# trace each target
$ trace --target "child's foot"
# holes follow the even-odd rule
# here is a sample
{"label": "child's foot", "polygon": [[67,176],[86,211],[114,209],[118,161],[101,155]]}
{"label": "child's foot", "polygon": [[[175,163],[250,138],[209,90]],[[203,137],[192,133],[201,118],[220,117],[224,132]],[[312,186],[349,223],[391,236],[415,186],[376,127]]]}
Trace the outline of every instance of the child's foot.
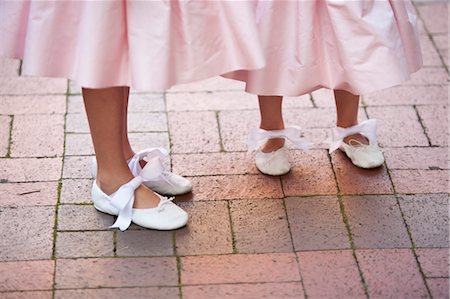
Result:
{"label": "child's foot", "polygon": [[[150,160],[157,165],[151,165],[161,170],[161,177],[158,179],[142,183],[150,189],[160,194],[172,196],[184,194],[190,192],[192,189],[192,183],[187,179],[179,175],[177,175],[165,169],[163,160],[168,154],[166,150],[161,148],[148,148],[133,155],[127,162],[131,171],[134,176],[138,176],[142,170]],[[95,179],[97,170],[97,164],[94,157],[91,168],[92,175]]]}
{"label": "child's foot", "polygon": [[[92,200],[96,209],[102,212],[118,216],[117,221],[110,227],[119,228],[123,231],[127,229],[132,222],[145,228],[161,230],[170,230],[179,228],[185,225],[188,220],[188,216],[186,212],[174,204],[170,199],[160,196],[142,185],[142,176],[135,177],[130,173],[122,173],[122,176],[117,175],[107,180],[101,175],[94,181],[92,189]],[[119,182],[125,179],[125,182]]]}
{"label": "child's foot", "polygon": [[309,149],[310,143],[305,140],[301,137],[301,133],[299,127],[288,127],[284,129],[276,130],[252,129],[247,140],[247,144],[250,150],[256,150],[255,159],[256,167],[263,173],[268,175],[277,176],[285,174],[289,172],[291,168],[290,162],[289,161],[288,150],[285,144],[285,140],[288,139],[298,147],[305,150]]}
{"label": "child's foot", "polygon": [[[131,174],[126,173],[122,175],[106,176],[102,175],[96,178],[96,184],[105,194],[110,195],[114,194],[120,187],[129,182],[135,177]],[[133,208],[152,208],[157,207],[160,201],[159,196],[152,191],[147,188],[143,185],[141,185],[136,188],[134,193],[135,197],[134,201]]]}
{"label": "child's foot", "polygon": [[275,138],[273,139],[269,139],[256,151],[255,158],[255,162],[257,169],[263,173],[268,175],[277,176],[285,174],[289,172],[291,167],[288,154],[287,148],[284,147],[285,142],[285,138]]}
{"label": "child's foot", "polygon": [[363,168],[375,168],[381,166],[384,162],[384,156],[376,141],[376,120],[371,119],[354,126],[346,128],[342,128],[336,127],[332,133],[333,139],[330,148],[330,153],[338,148],[344,152],[351,160],[355,166]]}
{"label": "child's foot", "polygon": [[291,167],[289,160],[288,149],[283,146],[276,149],[272,151],[265,152],[261,149],[257,150],[255,156],[255,163],[258,170],[264,174],[275,176],[279,176],[287,173],[290,171]]}

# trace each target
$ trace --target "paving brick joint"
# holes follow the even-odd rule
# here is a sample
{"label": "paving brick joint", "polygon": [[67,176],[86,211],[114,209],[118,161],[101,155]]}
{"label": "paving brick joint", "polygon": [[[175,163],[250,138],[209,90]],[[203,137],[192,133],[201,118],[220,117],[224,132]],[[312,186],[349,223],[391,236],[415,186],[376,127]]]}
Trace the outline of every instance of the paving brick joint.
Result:
{"label": "paving brick joint", "polygon": [[20,61],[0,58],[0,298],[209,298],[232,299],[270,298],[449,298],[449,161],[448,90],[449,84],[448,3],[422,1],[416,3],[425,66],[403,85],[363,96],[360,119],[379,118],[379,140],[387,162],[377,170],[356,169],[342,153],[329,154],[322,142],[335,122],[334,105],[329,91],[321,90],[296,98],[285,98],[284,107],[287,124],[304,127],[306,137],[317,143],[308,154],[291,147],[291,157],[295,165],[290,173],[281,177],[267,177],[258,172],[244,142],[249,129],[258,125],[257,97],[244,93],[242,83],[218,77],[190,84],[177,86],[163,93],[133,93],[130,98],[129,117],[130,140],[137,150],[150,146],[160,146],[171,150],[169,163],[173,171],[192,179],[194,192],[176,198],[176,202],[190,213],[188,226],[175,231],[150,231],[133,225],[125,232],[107,229],[114,219],[95,210],[90,201],[91,180],[89,167],[93,152],[79,86],[64,79],[34,78],[20,76]]}

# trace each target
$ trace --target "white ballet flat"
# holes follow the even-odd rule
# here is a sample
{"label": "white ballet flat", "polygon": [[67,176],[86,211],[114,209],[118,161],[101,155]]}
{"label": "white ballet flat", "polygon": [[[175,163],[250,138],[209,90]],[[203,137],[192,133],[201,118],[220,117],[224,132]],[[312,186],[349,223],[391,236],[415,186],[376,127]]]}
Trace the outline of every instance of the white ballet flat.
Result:
{"label": "white ballet flat", "polygon": [[283,175],[289,172],[291,168],[288,149],[284,146],[277,150],[269,153],[265,153],[261,151],[260,147],[270,139],[279,138],[284,138],[290,140],[300,148],[307,151],[311,143],[300,137],[301,133],[299,127],[287,127],[286,129],[280,130],[271,130],[255,129],[251,130],[247,140],[247,144],[250,151],[256,151],[255,158],[255,163],[258,170],[264,174],[275,176]]}
{"label": "white ballet flat", "polygon": [[105,194],[98,186],[95,180],[93,183],[92,190],[92,200],[96,209],[107,214],[118,216],[114,224],[109,228],[118,228],[122,231],[126,230],[132,222],[145,228],[160,230],[172,230],[177,229],[186,225],[188,220],[188,214],[182,209],[173,203],[171,198],[166,198],[159,195],[160,201],[157,207],[153,208],[138,209],[133,208],[134,200],[134,191],[144,182],[158,179],[160,169],[156,166],[147,164],[141,172],[141,174],[122,186],[114,193],[110,195]]}
{"label": "white ballet flat", "polygon": [[[187,179],[179,175],[177,175],[165,169],[163,161],[168,156],[168,152],[162,148],[148,148],[137,153],[128,161],[128,165],[134,176],[138,176],[142,170],[140,163],[141,160],[144,160],[148,163],[156,163],[163,167],[160,179],[147,182],[142,183],[152,190],[158,193],[171,196],[179,195],[187,193],[192,190],[192,183]],[[96,178],[97,168],[97,163],[94,156],[91,168],[91,173],[94,179]]]}
{"label": "white ballet flat", "polygon": [[255,155],[255,164],[259,171],[265,174],[273,176],[278,176],[283,175],[289,172],[291,168],[291,165],[289,159],[288,150],[285,146],[275,151],[269,153],[265,153],[258,149]]}
{"label": "white ballet flat", "polygon": [[[337,127],[332,130],[332,138],[330,145],[329,152],[331,153],[338,149],[344,152],[350,159],[355,166],[367,169],[379,167],[383,164],[385,160],[382,152],[378,145],[376,135],[377,122],[376,119],[370,119],[357,125],[347,128],[343,128]],[[343,141],[345,137],[358,133],[364,136],[369,140],[369,144],[367,145],[355,140],[350,140],[349,145]]]}

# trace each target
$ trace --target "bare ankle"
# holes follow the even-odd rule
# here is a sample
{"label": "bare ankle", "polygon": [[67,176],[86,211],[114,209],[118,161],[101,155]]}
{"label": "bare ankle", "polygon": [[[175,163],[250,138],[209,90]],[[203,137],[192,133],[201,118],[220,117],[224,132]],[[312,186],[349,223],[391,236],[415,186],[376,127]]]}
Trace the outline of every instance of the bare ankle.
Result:
{"label": "bare ankle", "polygon": [[121,186],[133,179],[133,175],[131,173],[128,169],[124,171],[103,171],[99,169],[99,171],[97,175],[96,182],[100,189],[107,194],[111,194],[118,190]]}
{"label": "bare ankle", "polygon": [[126,151],[124,152],[124,156],[127,161],[132,158],[135,154],[135,152],[131,150],[130,151]]}
{"label": "bare ankle", "polygon": [[346,128],[352,127],[353,126],[358,125],[358,121],[357,120],[355,121],[338,121],[336,124],[337,127]]}
{"label": "bare ankle", "polygon": [[283,130],[285,128],[283,120],[278,122],[262,123],[260,124],[260,128],[264,130]]}

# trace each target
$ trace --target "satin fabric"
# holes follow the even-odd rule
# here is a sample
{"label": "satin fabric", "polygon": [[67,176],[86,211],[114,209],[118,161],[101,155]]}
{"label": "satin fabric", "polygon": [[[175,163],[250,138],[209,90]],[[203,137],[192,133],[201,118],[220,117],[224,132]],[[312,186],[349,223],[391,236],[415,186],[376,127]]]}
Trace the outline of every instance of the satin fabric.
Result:
{"label": "satin fabric", "polygon": [[275,0],[273,1],[259,1],[254,7],[258,17],[259,32],[266,60],[266,67],[259,70],[233,72],[226,77],[246,82],[246,91],[261,95],[299,96],[323,87],[333,89],[346,90],[355,94],[365,94],[402,83],[421,67],[422,61],[414,8],[409,0],[323,1],[289,1]]}
{"label": "satin fabric", "polygon": [[250,1],[205,1],[201,0],[185,1],[136,1],[124,0],[102,1],[4,1],[0,2],[0,31],[1,37],[0,56],[23,59],[22,74],[30,75],[71,78],[84,87],[97,88],[113,86],[130,86],[138,90],[163,90],[175,84],[191,82],[239,69],[254,69],[264,67],[264,59],[256,25],[255,12]]}

